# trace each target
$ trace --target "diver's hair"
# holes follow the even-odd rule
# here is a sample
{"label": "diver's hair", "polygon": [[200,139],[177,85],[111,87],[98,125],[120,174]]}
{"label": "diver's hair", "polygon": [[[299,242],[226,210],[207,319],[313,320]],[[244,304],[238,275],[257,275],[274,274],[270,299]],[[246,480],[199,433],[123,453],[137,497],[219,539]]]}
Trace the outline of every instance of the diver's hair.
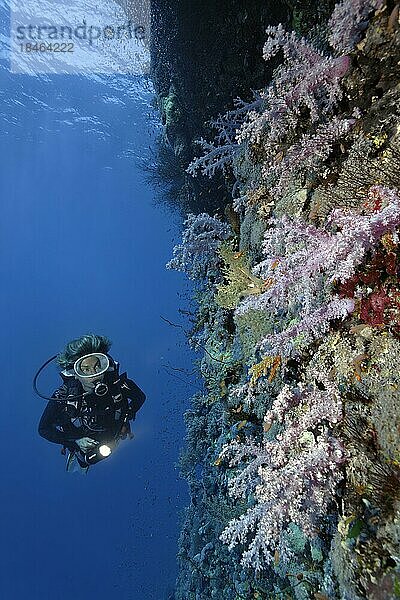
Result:
{"label": "diver's hair", "polygon": [[80,357],[94,352],[107,353],[113,343],[107,337],[94,334],[86,334],[68,343],[63,352],[57,355],[56,362],[59,367],[63,369],[72,367],[76,360]]}

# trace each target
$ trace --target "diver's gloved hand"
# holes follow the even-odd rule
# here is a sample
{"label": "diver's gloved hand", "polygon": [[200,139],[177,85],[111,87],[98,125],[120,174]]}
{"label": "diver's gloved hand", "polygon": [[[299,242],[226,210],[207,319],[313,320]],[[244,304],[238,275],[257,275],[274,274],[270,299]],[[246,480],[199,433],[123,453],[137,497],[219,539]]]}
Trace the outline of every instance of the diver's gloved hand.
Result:
{"label": "diver's gloved hand", "polygon": [[81,450],[85,453],[93,448],[98,445],[98,442],[88,437],[84,437],[79,439],[75,440],[75,442]]}

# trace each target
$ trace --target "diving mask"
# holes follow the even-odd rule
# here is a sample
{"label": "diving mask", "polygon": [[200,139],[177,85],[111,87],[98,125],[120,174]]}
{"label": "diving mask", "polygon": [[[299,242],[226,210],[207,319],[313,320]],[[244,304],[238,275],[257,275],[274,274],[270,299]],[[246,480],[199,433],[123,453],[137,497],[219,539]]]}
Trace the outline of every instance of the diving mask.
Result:
{"label": "diving mask", "polygon": [[97,395],[101,396],[106,394],[108,390],[108,386],[102,382],[105,373],[108,369],[110,365],[109,359],[105,354],[99,353],[91,353],[81,357],[75,361],[73,369],[76,377],[79,380],[86,391],[94,390]]}

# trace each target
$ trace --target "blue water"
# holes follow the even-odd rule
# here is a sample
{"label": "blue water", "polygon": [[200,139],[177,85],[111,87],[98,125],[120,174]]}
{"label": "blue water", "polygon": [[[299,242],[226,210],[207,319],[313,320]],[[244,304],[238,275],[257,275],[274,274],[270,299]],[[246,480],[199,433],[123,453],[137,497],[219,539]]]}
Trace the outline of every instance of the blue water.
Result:
{"label": "blue water", "polygon": [[[0,178],[1,213],[0,217],[1,327],[2,396],[0,418],[2,435],[0,597],[11,600],[84,600],[89,599],[163,600],[174,586],[179,512],[187,502],[186,486],[179,478],[175,467],[183,434],[182,412],[194,388],[173,376],[163,365],[189,369],[191,359],[180,331],[167,325],[160,316],[179,323],[178,308],[185,305],[182,277],[163,268],[178,237],[179,219],[154,205],[154,192],[145,181],[138,163],[153,142],[157,118],[151,110],[152,93],[148,81],[140,77],[27,76],[11,74],[3,60],[0,72],[1,107],[0,112],[2,174]],[[122,444],[112,459],[100,463],[85,476],[66,473],[59,447],[38,437],[37,424],[46,402],[33,395],[31,380],[37,368],[70,340],[90,331],[109,336],[113,341],[111,354],[146,393],[147,399],[133,426],[135,440]],[[54,368],[38,382],[43,392],[50,392],[60,383]]]}

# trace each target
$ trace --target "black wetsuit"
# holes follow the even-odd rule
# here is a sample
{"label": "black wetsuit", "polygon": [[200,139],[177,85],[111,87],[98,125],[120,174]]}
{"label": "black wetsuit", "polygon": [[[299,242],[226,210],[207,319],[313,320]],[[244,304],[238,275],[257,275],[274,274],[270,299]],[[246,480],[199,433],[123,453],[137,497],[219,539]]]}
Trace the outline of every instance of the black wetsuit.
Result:
{"label": "black wetsuit", "polygon": [[[91,393],[84,397],[84,400],[71,398],[84,392],[80,382],[72,377],[65,377],[62,373],[63,385],[54,392],[43,413],[38,428],[39,434],[44,438],[52,442],[62,445],[72,451],[80,451],[75,440],[85,437],[91,438],[104,443],[116,438],[119,434],[124,423],[129,429],[129,421],[135,419],[135,415],[145,401],[145,395],[139,387],[131,380],[126,377],[126,373],[119,375],[106,373],[104,379],[109,387],[109,391],[104,397]],[[67,401],[69,396],[71,400]]]}

